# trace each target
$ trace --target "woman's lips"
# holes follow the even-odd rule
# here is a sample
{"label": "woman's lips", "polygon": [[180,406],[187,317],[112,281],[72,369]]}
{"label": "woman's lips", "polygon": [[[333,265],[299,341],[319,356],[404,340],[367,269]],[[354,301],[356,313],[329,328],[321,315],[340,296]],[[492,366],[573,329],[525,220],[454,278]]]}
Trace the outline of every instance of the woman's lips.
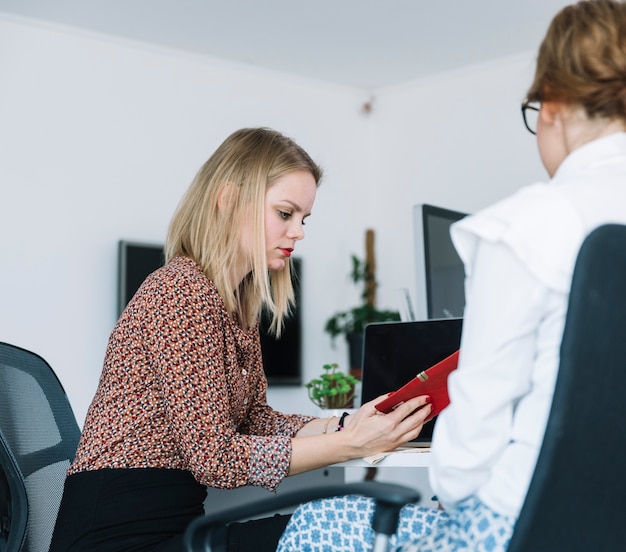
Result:
{"label": "woman's lips", "polygon": [[291,248],[280,248],[285,257],[289,258],[291,255],[293,251],[293,249]]}

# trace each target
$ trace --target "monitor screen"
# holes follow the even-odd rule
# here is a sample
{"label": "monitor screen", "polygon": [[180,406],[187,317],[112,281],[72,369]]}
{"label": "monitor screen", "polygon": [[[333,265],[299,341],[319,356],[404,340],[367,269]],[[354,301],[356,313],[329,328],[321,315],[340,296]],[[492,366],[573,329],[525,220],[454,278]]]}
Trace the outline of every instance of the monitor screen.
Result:
{"label": "monitor screen", "polygon": [[[269,333],[269,319],[263,316],[260,323],[261,345],[265,371],[269,385],[300,385],[302,380],[301,359],[302,339],[301,291],[301,258],[291,258],[295,299],[295,307],[285,322],[281,336],[278,340]],[[118,315],[122,312],[146,277],[164,264],[164,245],[141,243],[121,240],[118,245]]]}
{"label": "monitor screen", "polygon": [[301,369],[302,332],[301,291],[302,262],[300,258],[292,258],[291,263],[292,282],[294,288],[295,304],[283,327],[281,335],[278,339],[269,333],[270,320],[268,316],[262,316],[260,323],[260,333],[263,362],[269,385],[298,385],[302,384]]}
{"label": "monitor screen", "polygon": [[164,265],[164,253],[162,245],[125,241],[123,240],[118,242],[118,300],[117,304],[119,316],[142,283],[148,275]]}
{"label": "monitor screen", "polygon": [[416,273],[416,300],[415,311],[417,320],[458,317],[462,317],[465,302],[464,285],[464,269],[463,264],[454,247],[450,235],[450,225],[462,218],[467,214],[426,204],[414,205],[413,213]]}

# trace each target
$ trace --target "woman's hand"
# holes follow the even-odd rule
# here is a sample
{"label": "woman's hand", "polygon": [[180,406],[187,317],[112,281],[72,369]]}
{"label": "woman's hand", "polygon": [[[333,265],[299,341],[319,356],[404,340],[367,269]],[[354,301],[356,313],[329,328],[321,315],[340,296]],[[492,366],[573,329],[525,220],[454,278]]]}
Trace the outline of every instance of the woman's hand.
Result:
{"label": "woman's hand", "polygon": [[420,396],[405,402],[388,414],[384,414],[375,409],[375,405],[387,396],[383,395],[365,404],[353,415],[347,416],[342,433],[348,444],[358,450],[357,458],[392,450],[416,438],[420,432],[431,411],[430,398],[426,396]]}
{"label": "woman's hand", "polygon": [[292,449],[289,475],[293,475],[333,464],[393,450],[418,436],[425,421],[429,417],[432,406],[427,402],[431,399],[427,396],[416,397],[400,405],[390,413],[384,414],[376,410],[374,405],[386,397],[382,396],[365,404],[353,415],[348,416],[344,423],[344,430],[338,431],[330,430],[326,434],[323,430],[328,428],[327,424],[338,421],[336,417],[332,419],[314,419],[300,429],[292,441]]}

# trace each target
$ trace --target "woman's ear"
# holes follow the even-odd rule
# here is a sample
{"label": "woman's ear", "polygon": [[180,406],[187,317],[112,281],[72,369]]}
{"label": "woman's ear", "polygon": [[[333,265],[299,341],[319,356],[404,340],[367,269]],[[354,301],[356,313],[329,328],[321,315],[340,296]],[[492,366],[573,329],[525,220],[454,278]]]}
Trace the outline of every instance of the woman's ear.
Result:
{"label": "woman's ear", "polygon": [[553,126],[558,122],[562,122],[565,111],[568,107],[568,105],[560,101],[543,101],[541,104],[540,114],[539,115],[543,122],[548,125]]}
{"label": "woman's ear", "polygon": [[237,199],[233,196],[237,193],[237,189],[232,182],[227,182],[218,193],[217,200],[217,204],[218,210],[223,211],[233,204],[234,200]]}
{"label": "woman's ear", "polygon": [[555,104],[556,102],[549,101],[545,101],[541,103],[541,108],[539,114],[539,116],[545,124],[549,125],[553,125],[555,120],[556,111],[557,111]]}

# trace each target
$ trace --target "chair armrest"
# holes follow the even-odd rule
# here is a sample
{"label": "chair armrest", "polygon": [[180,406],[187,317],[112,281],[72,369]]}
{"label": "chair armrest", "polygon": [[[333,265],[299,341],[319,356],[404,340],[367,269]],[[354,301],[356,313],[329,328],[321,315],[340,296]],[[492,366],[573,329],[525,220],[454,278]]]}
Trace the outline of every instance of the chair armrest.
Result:
{"label": "chair armrest", "polygon": [[373,498],[377,503],[373,524],[374,531],[392,535],[396,528],[400,509],[406,504],[418,502],[421,497],[419,491],[400,485],[373,481],[358,483],[324,486],[298,490],[197,518],[187,528],[184,538],[187,552],[202,552],[211,550],[211,531],[215,528],[229,522],[251,517],[318,499],[338,496],[357,495]]}

